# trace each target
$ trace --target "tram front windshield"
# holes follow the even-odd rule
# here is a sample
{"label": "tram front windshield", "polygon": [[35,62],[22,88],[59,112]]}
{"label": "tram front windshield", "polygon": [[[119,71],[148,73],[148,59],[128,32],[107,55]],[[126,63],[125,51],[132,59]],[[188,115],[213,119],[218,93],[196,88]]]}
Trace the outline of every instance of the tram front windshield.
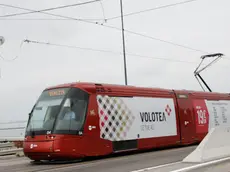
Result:
{"label": "tram front windshield", "polygon": [[80,89],[76,88],[62,88],[60,89],[47,90],[42,93],[34,107],[30,115],[29,120],[26,131],[26,135],[39,135],[51,133],[60,134],[77,134],[77,132],[82,130],[87,110],[88,97],[90,96],[85,92]]}

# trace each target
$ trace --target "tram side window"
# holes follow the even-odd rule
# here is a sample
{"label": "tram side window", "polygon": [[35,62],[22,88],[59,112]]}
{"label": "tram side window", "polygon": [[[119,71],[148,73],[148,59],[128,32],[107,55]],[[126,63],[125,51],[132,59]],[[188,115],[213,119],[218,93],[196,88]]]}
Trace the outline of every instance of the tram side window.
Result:
{"label": "tram side window", "polygon": [[83,126],[85,120],[85,116],[87,111],[88,98],[88,94],[78,89],[73,89],[70,93],[65,102],[61,112],[58,118],[56,126],[56,131],[60,131],[66,133],[73,131],[73,132],[81,130]]}

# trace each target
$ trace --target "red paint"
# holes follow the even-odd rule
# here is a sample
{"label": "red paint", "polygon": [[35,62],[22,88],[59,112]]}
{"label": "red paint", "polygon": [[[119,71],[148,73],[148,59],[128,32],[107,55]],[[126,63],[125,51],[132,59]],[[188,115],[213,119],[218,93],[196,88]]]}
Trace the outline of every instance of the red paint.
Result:
{"label": "red paint", "polygon": [[[142,139],[138,139],[137,146],[137,150],[177,145],[185,145],[200,142],[208,132],[209,113],[201,114],[198,119],[197,108],[199,105],[201,111],[207,111],[204,100],[230,100],[230,95],[228,94],[202,92],[175,90],[161,89],[114,85],[106,84],[100,85],[92,83],[71,83],[48,88],[76,87],[88,92],[90,96],[86,119],[84,127],[84,131],[82,136],[74,135],[51,135],[48,137],[45,135],[39,136],[39,135],[34,138],[26,137],[24,143],[24,151],[25,155],[34,160],[47,159],[63,159],[79,158],[87,156],[92,156],[105,155],[113,153],[113,146],[111,141],[105,140],[100,138],[100,127],[104,125],[104,123],[99,123],[99,117],[96,99],[96,94],[103,94],[111,96],[135,96],[150,97],[173,98],[175,106],[176,116],[177,132],[176,136]],[[88,126],[95,126],[96,128],[90,131]],[[103,111],[99,112],[106,119],[107,117]],[[171,111],[167,105],[165,111],[170,113]],[[31,144],[35,144],[38,146],[31,148]],[[89,113],[94,110],[95,114]]]}

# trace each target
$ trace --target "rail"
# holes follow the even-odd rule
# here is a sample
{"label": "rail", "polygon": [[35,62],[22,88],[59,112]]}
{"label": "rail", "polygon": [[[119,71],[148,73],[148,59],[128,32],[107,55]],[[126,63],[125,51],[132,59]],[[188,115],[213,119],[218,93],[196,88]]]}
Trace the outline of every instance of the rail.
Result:
{"label": "rail", "polygon": [[9,148],[14,146],[14,144],[10,142],[8,143],[0,143],[0,150],[3,148]]}
{"label": "rail", "polygon": [[15,147],[14,143],[10,142],[8,143],[0,143],[0,156],[13,155],[18,155],[22,153],[23,153],[23,152],[22,148],[19,148]]}
{"label": "rail", "polygon": [[8,122],[0,122],[0,156],[12,155],[23,156],[23,152],[22,150],[24,137],[27,121],[10,121]]}

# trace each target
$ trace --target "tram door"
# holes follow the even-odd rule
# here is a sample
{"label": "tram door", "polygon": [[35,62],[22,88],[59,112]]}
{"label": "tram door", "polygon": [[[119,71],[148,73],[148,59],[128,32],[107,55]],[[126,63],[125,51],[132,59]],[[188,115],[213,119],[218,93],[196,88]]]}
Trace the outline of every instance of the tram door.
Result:
{"label": "tram door", "polygon": [[192,104],[191,99],[190,99],[188,94],[177,94],[177,100],[179,108],[179,117],[180,121],[181,135],[181,142],[184,144],[189,144],[194,142],[195,134],[195,122],[193,112],[192,110],[193,108]]}

